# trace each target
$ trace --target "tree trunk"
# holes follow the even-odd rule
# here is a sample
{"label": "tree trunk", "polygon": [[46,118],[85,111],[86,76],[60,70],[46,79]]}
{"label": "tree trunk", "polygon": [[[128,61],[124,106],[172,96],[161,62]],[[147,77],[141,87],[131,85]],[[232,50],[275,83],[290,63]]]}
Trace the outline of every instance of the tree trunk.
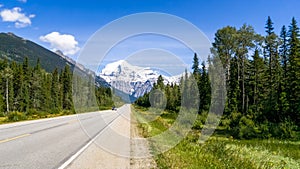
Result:
{"label": "tree trunk", "polygon": [[242,57],[242,112],[245,113],[245,81],[244,83],[245,79],[244,81],[245,77],[244,79],[245,74],[245,70],[244,57]]}
{"label": "tree trunk", "polygon": [[6,80],[6,110],[8,114],[9,112],[9,95],[8,82],[8,77]]}

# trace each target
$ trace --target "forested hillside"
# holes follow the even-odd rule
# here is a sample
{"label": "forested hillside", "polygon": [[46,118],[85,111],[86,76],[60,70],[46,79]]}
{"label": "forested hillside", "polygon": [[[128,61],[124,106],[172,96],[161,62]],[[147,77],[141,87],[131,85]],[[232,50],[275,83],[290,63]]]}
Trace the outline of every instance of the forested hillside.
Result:
{"label": "forested hillside", "polygon": [[[216,58],[221,60],[225,71],[227,94],[226,103],[223,116],[218,130],[227,135],[232,135],[233,137],[246,139],[253,138],[268,138],[272,137],[281,138],[299,138],[300,120],[300,45],[299,28],[295,18],[292,19],[291,24],[287,27],[283,25],[279,35],[275,34],[273,23],[269,16],[265,26],[265,34],[261,35],[255,32],[254,28],[250,25],[245,24],[239,28],[227,26],[218,30],[215,34],[211,55],[207,61],[203,62],[201,67],[196,53],[193,60],[193,76],[196,80],[198,85],[200,102],[199,111],[199,118],[194,126],[194,129],[201,129],[205,121],[211,102],[211,91],[209,78],[210,72],[210,66],[215,63]],[[181,85],[171,84],[165,85],[162,83],[163,79],[159,78],[153,90],[158,89],[164,91],[167,99],[166,109],[171,112],[177,114],[181,105],[181,86],[184,81],[192,76],[186,75],[182,80]],[[135,102],[138,106],[150,107],[149,94],[144,95]],[[204,66],[209,64],[208,68]]]}
{"label": "forested hillside", "polygon": [[0,33],[0,58],[5,59],[9,61],[14,61],[18,63],[22,63],[25,57],[28,57],[28,64],[33,67],[36,63],[37,58],[40,58],[41,63],[41,67],[45,69],[46,71],[51,72],[56,68],[64,68],[67,64],[72,65],[68,61],[63,58],[55,53],[46,49],[35,43],[17,36],[11,33]]}

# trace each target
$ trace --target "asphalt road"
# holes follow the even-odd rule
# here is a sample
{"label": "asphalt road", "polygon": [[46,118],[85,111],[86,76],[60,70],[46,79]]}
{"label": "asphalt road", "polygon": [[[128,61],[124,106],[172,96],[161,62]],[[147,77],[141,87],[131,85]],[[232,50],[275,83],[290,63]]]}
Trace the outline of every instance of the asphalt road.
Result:
{"label": "asphalt road", "polygon": [[100,134],[112,123],[122,116],[122,111],[116,110],[118,111],[105,111],[88,113],[76,115],[31,121],[22,122],[10,124],[0,125],[0,168],[11,169],[42,169],[59,168],[75,154],[90,142],[92,139]]}

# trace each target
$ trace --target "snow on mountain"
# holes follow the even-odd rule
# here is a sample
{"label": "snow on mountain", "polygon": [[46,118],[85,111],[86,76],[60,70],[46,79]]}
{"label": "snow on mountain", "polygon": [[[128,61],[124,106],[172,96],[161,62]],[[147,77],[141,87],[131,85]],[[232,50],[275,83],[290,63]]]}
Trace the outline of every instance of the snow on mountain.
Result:
{"label": "snow on mountain", "polygon": [[[150,92],[159,75],[164,74],[158,70],[153,69],[149,67],[140,67],[132,65],[126,61],[124,60],[119,60],[119,61],[111,63],[106,65],[104,69],[101,71],[100,76],[101,77],[107,81],[112,87],[137,98],[143,95],[148,92]],[[179,83],[181,75],[175,76],[171,76],[162,75],[164,80],[164,84],[171,83]]]}

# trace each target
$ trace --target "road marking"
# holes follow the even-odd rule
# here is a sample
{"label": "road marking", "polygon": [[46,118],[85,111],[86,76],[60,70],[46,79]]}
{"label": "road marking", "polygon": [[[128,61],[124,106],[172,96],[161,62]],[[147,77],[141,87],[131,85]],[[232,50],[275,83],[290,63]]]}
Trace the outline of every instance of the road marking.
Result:
{"label": "road marking", "polygon": [[3,143],[7,142],[21,138],[26,137],[32,134],[22,134],[24,135],[17,136],[15,137],[2,140],[0,140],[0,144]]}
{"label": "road marking", "polygon": [[119,117],[120,117],[120,113],[118,116],[108,123],[108,125],[103,128],[84,146],[77,152],[73,155],[59,167],[57,168],[60,169],[64,169],[68,166],[84,151],[96,140],[98,136],[102,134],[105,130],[106,129],[111,126],[113,122]]}

